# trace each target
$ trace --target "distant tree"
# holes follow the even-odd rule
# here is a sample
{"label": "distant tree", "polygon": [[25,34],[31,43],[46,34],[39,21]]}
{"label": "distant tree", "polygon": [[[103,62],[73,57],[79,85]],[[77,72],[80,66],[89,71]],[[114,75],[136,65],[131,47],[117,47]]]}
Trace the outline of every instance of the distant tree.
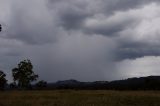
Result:
{"label": "distant tree", "polygon": [[0,23],[0,33],[2,31],[2,27]]}
{"label": "distant tree", "polygon": [[5,86],[7,82],[6,77],[5,79],[6,76],[3,71],[0,71],[0,88],[1,90],[4,89]]}
{"label": "distant tree", "polygon": [[9,84],[9,86],[12,90],[13,89],[17,88],[17,86],[15,82],[13,82]]}
{"label": "distant tree", "polygon": [[36,81],[38,77],[39,76],[35,74],[33,70],[33,66],[30,60],[25,60],[21,61],[18,65],[19,66],[13,69],[12,70],[13,79],[15,83],[18,83],[18,87],[22,88],[20,89],[25,89],[31,87],[31,82]]}
{"label": "distant tree", "polygon": [[42,80],[38,82],[37,81],[36,86],[38,88],[43,88],[47,86],[47,82]]}

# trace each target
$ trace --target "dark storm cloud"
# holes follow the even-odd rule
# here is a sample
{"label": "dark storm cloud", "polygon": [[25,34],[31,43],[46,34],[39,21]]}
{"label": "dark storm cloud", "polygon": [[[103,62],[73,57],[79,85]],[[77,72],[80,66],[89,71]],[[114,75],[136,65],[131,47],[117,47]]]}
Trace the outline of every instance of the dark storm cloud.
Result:
{"label": "dark storm cloud", "polygon": [[54,0],[49,0],[49,1],[48,5],[47,5],[50,10],[51,11],[52,11],[56,10],[56,14],[58,19],[58,26],[60,26],[66,29],[67,30],[72,30],[81,29],[83,25],[84,20],[93,14],[91,12],[87,11],[88,2],[84,0],[82,1],[78,0],[72,1],[74,0],[67,0],[69,1],[61,0],[60,1]]}
{"label": "dark storm cloud", "polygon": [[153,2],[159,2],[159,0],[113,0],[115,1],[111,0],[101,0],[101,4],[102,3],[104,7],[103,8],[105,13],[110,12],[108,13],[112,13],[116,11],[126,11],[130,9],[133,9],[143,7],[143,6]]}
{"label": "dark storm cloud", "polygon": [[[102,14],[106,16],[106,18],[111,17],[112,19],[112,15],[113,15],[118,11],[126,11],[132,9],[140,8],[143,7],[143,6],[153,2],[158,2],[158,0],[121,0],[123,1],[117,0],[95,0],[91,0],[93,1],[87,0],[66,0],[68,1],[62,0],[59,1],[55,0],[49,0],[48,7],[49,7],[54,10],[55,8],[56,10],[59,16],[60,21],[59,24],[63,27],[70,30],[70,29],[74,29],[72,30],[79,28],[80,30],[83,29],[84,25],[84,21],[88,18],[92,18],[94,16],[98,14]],[[127,25],[131,23],[132,20],[125,20],[127,21],[123,23],[123,21],[118,23],[115,23],[113,22],[106,26],[105,25],[101,26],[96,26],[92,29],[85,29],[84,27],[84,30],[89,30],[89,32],[92,31],[90,32],[106,35],[112,35],[112,33],[122,31]],[[58,7],[56,8],[54,7]],[[106,24],[108,24],[107,22]]]}
{"label": "dark storm cloud", "polygon": [[125,45],[127,44],[119,46],[115,51],[117,55],[116,56],[116,60],[121,61],[119,60],[129,59],[133,59],[140,58],[146,56],[160,56],[160,46],[153,45],[151,46],[152,45],[137,43],[138,44],[134,43],[129,43],[131,44]]}
{"label": "dark storm cloud", "polygon": [[[64,4],[70,4],[71,8],[74,4],[75,5],[80,8],[86,11],[82,11],[85,12],[89,10],[89,11],[95,13],[96,12],[105,13],[103,14],[114,13],[116,11],[123,11],[127,10],[132,9],[143,7],[143,6],[153,2],[159,2],[159,0],[113,0],[115,1],[111,0],[91,0],[93,1],[89,0],[66,0],[68,1],[64,0],[49,0],[49,6],[53,5],[64,6]],[[84,9],[89,9],[87,10]],[[94,12],[93,11],[94,9]]]}
{"label": "dark storm cloud", "polygon": [[[102,0],[96,1],[98,0],[92,0],[92,2],[89,0],[74,0],[76,1],[70,0],[67,1],[63,0],[58,1],[56,0],[48,0],[50,1],[47,6],[53,11],[56,10],[57,14],[58,19],[59,17],[59,23],[58,21],[59,26],[63,27],[68,30],[81,30],[88,33],[95,34],[101,34],[107,36],[112,36],[117,35],[118,32],[122,31],[126,28],[129,27],[137,21],[137,20],[133,18],[126,15],[125,17],[121,18],[121,12],[122,12],[134,9],[141,8],[149,3],[158,2],[158,0],[134,0],[122,0],[124,1],[116,0]],[[87,21],[93,20],[94,19],[95,19],[95,23],[91,23],[88,25],[86,25]],[[118,15],[115,13],[119,12],[119,14]]]}
{"label": "dark storm cloud", "polygon": [[0,4],[0,22],[3,23],[3,30],[0,34],[0,57],[2,57],[0,63],[0,68],[4,69],[8,73],[21,60],[28,58],[33,62],[36,71],[44,80],[51,81],[67,79],[73,78],[84,81],[97,80],[108,80],[117,79],[119,76],[118,72],[115,68],[115,63],[130,59],[142,58],[146,56],[159,56],[160,54],[159,32],[160,28],[158,24],[160,22],[159,15],[160,10],[158,0],[45,0],[34,0],[30,1],[26,0],[17,0],[13,1],[7,0],[2,0],[2,4]]}
{"label": "dark storm cloud", "polygon": [[65,10],[64,13],[63,12],[60,16],[60,25],[67,29],[67,30],[72,29],[77,29],[81,27],[85,18],[87,18],[88,15],[79,11],[77,11],[73,9],[67,9],[69,10]]}
{"label": "dark storm cloud", "polygon": [[127,28],[128,27],[132,26],[132,24],[133,24],[137,21],[134,19],[131,18],[133,17],[124,16],[126,15],[122,16],[121,17],[121,13],[120,15],[118,14],[119,15],[114,15],[110,17],[107,17],[105,16],[101,18],[102,17],[98,17],[91,19],[93,18],[86,20],[86,22],[84,26],[84,31],[88,33],[88,32],[92,34],[100,34],[106,36],[112,37],[119,36],[119,32],[120,32]]}
{"label": "dark storm cloud", "polygon": [[86,5],[74,6],[70,5],[72,4],[68,4],[68,6],[64,7],[64,10],[60,11],[59,12],[60,23],[59,24],[68,30],[69,28],[69,30],[72,29],[76,29],[81,28],[82,24],[83,26],[83,22],[89,15],[90,14],[84,11],[86,7],[84,6]]}

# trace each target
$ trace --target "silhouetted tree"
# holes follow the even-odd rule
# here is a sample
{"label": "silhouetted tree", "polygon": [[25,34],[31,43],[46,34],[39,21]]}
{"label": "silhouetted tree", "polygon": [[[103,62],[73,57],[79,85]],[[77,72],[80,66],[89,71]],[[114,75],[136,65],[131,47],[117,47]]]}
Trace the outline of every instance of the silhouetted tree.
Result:
{"label": "silhouetted tree", "polygon": [[43,88],[47,86],[47,82],[43,80],[42,80],[38,82],[37,81],[36,86],[38,88]]}
{"label": "silhouetted tree", "polygon": [[31,82],[36,81],[38,77],[39,76],[35,74],[33,70],[33,66],[30,60],[25,60],[21,61],[18,65],[18,67],[17,67],[13,69],[12,68],[12,73],[14,82],[18,83],[18,87],[22,88],[20,89],[25,89],[31,87]]}
{"label": "silhouetted tree", "polygon": [[0,88],[1,90],[4,89],[5,86],[7,82],[6,77],[5,79],[6,76],[3,71],[0,71]]}
{"label": "silhouetted tree", "polygon": [[2,31],[2,27],[0,23],[0,33]]}
{"label": "silhouetted tree", "polygon": [[12,90],[13,89],[17,88],[17,86],[15,82],[13,82],[9,84],[9,86]]}

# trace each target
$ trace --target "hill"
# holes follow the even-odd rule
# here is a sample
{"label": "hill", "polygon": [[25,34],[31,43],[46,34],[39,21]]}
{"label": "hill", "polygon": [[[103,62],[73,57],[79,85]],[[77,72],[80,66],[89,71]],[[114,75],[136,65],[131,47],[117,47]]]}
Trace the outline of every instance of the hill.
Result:
{"label": "hill", "polygon": [[103,81],[87,82],[82,82],[72,79],[70,80],[58,81],[54,83],[49,83],[45,89],[89,89],[93,90],[100,89],[117,90],[160,90],[160,76],[150,76],[146,77],[132,78],[130,78],[122,80],[108,81]]}

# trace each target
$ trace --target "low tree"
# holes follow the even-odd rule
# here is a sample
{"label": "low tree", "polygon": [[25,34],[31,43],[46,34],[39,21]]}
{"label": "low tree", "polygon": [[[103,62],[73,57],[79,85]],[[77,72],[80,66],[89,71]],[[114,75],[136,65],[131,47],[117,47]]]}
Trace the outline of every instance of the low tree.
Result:
{"label": "low tree", "polygon": [[0,33],[2,31],[2,27],[0,23]]}
{"label": "low tree", "polygon": [[3,90],[7,82],[6,77],[5,79],[6,76],[4,72],[2,71],[0,71],[0,89]]}
{"label": "low tree", "polygon": [[30,60],[24,60],[20,62],[16,68],[12,69],[12,73],[14,82],[17,83],[18,83],[18,87],[22,89],[26,89],[31,87],[31,82],[36,81],[38,77],[39,76],[35,74],[33,70],[33,66]]}
{"label": "low tree", "polygon": [[47,82],[43,80],[40,81],[36,83],[36,87],[39,89],[47,87]]}
{"label": "low tree", "polygon": [[14,82],[13,82],[9,84],[10,89],[16,89],[17,87],[16,83]]}

